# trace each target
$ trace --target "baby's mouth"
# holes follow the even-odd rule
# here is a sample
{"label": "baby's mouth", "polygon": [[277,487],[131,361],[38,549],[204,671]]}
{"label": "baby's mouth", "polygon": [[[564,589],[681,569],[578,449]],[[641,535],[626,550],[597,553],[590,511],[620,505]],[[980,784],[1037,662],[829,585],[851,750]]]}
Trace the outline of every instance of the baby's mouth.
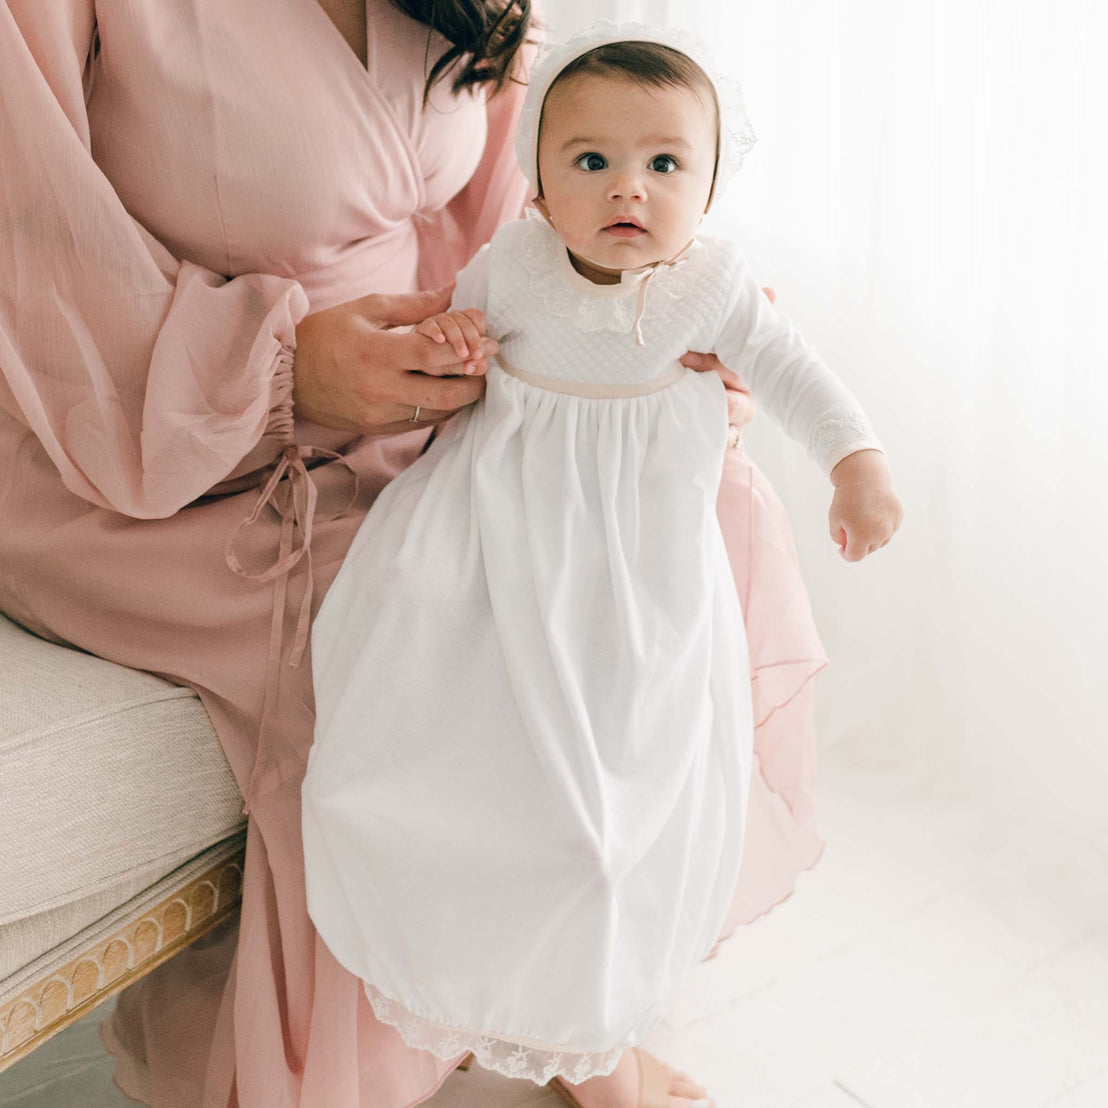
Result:
{"label": "baby's mouth", "polygon": [[614,221],[604,228],[604,232],[620,238],[628,238],[635,237],[647,233],[635,217],[626,217]]}

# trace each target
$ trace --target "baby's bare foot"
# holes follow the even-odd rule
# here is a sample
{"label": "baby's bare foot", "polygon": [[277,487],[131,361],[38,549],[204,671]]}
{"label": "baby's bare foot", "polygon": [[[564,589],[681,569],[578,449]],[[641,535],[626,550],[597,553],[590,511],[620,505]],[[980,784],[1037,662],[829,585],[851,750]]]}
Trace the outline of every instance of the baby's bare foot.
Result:
{"label": "baby's bare foot", "polygon": [[[626,1050],[611,1075],[593,1077],[579,1084],[566,1083],[568,1091],[582,1108],[638,1108],[641,1101],[638,1063],[634,1050]],[[668,1080],[668,1108],[703,1108],[709,1103],[707,1090],[683,1071],[679,1071],[658,1058],[657,1060]]]}

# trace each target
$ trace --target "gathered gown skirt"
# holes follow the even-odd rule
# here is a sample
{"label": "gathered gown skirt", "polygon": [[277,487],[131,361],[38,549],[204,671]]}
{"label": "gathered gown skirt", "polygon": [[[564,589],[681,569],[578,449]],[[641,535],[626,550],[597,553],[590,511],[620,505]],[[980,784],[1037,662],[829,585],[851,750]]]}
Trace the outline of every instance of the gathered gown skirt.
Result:
{"label": "gathered gown skirt", "polygon": [[720,377],[691,371],[648,395],[598,398],[548,390],[492,364],[484,400],[464,411],[422,457],[386,487],[361,527],[313,625],[317,725],[302,794],[308,909],[321,935],[341,964],[364,980],[376,1014],[399,1028],[408,1043],[447,1059],[468,1048],[488,1068],[543,1083],[557,1074],[575,1082],[613,1069],[620,1054],[660,1022],[689,969],[708,955],[721,930],[739,874],[753,752],[750,667],[742,612],[715,508],[728,429]]}

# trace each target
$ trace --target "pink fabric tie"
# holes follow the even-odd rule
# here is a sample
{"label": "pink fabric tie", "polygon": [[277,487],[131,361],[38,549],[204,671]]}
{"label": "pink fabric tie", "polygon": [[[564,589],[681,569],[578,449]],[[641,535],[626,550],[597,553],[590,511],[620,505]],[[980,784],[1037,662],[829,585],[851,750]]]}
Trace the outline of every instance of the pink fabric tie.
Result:
{"label": "pink fabric tie", "polygon": [[629,270],[633,273],[645,271],[645,275],[639,285],[636,301],[636,307],[633,327],[637,346],[641,347],[645,346],[641,328],[641,321],[645,308],[647,288],[649,281],[661,267],[678,267],[686,260],[692,249],[695,239],[671,259],[637,270]]}
{"label": "pink fabric tie", "polygon": [[[300,665],[308,638],[314,579],[311,564],[311,542],[318,489],[305,463],[309,458],[331,458],[346,466],[355,480],[350,500],[339,511],[326,518],[334,519],[346,512],[354,503],[358,490],[358,475],[343,456],[333,451],[318,447],[290,444],[285,446],[249,515],[243,519],[228,538],[225,547],[225,558],[230,569],[244,578],[261,581],[276,580],[267,659],[265,688],[259,725],[256,767],[261,764],[261,747],[278,692],[288,578],[290,572],[303,558],[307,571],[304,589],[288,663],[294,669]],[[247,572],[234,550],[235,539],[247,527],[255,524],[266,504],[271,504],[282,518],[278,557],[269,567],[257,572]],[[288,491],[281,505],[277,493],[281,480],[288,475]],[[294,548],[294,533],[298,530],[301,536],[300,544]],[[242,814],[250,813],[248,797]]]}

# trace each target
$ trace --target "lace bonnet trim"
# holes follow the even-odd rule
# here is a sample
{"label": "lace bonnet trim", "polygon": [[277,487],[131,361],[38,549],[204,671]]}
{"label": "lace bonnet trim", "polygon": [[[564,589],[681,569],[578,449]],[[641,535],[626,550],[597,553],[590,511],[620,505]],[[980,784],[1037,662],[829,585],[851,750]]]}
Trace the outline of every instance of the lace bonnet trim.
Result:
{"label": "lace bonnet trim", "polygon": [[720,108],[720,153],[716,179],[715,200],[722,194],[728,181],[741,167],[744,156],[757,140],[746,113],[739,82],[718,70],[706,43],[695,36],[678,28],[632,22],[616,23],[603,18],[587,30],[559,44],[547,43],[540,47],[529,76],[528,88],[516,131],[516,150],[518,161],[533,190],[538,190],[537,150],[539,123],[546,94],[558,74],[574,59],[601,45],[619,41],[646,41],[668,46],[685,54],[700,66],[715,86]]}

